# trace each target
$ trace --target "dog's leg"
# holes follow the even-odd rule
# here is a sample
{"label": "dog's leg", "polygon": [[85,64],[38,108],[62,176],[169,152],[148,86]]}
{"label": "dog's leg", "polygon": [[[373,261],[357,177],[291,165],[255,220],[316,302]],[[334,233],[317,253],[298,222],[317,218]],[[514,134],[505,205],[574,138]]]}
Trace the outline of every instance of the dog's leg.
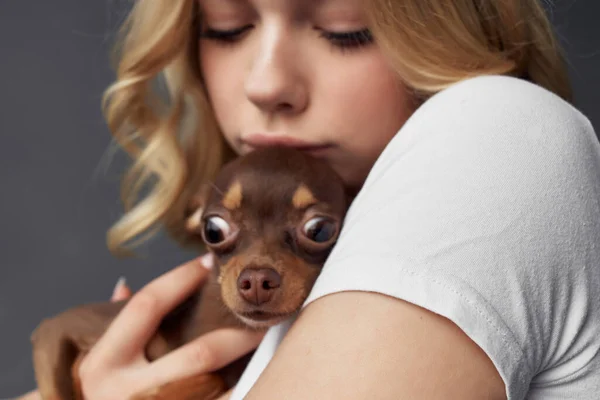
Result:
{"label": "dog's leg", "polygon": [[193,376],[163,385],[159,387],[143,392],[131,398],[130,400],[215,400],[229,389],[220,375],[214,374],[205,374]]}
{"label": "dog's leg", "polygon": [[71,379],[70,368],[77,355],[78,351],[76,347],[70,340],[64,338],[55,341],[52,346],[48,346],[42,351],[38,351],[34,352],[34,368],[39,391],[43,400],[69,400],[74,398],[73,387],[73,383]]}
{"label": "dog's leg", "polygon": [[[84,306],[64,312],[52,318],[46,319],[40,323],[31,336],[34,370],[39,392],[44,400],[70,400],[77,399],[77,392],[80,388],[78,375],[72,373],[77,370],[81,358],[101,336],[122,305],[115,303]],[[73,379],[77,379],[77,385]],[[73,364],[77,364],[76,369]]]}
{"label": "dog's leg", "polygon": [[84,357],[87,353],[82,352],[78,355],[73,364],[71,370],[71,374],[73,390],[73,400],[84,400],[84,398],[81,384],[81,380],[79,374],[79,368],[82,361]]}

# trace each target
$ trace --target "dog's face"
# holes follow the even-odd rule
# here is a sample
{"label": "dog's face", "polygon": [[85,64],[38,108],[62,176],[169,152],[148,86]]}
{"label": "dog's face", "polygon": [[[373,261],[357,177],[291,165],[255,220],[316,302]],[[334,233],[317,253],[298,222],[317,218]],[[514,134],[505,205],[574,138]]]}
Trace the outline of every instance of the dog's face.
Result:
{"label": "dog's face", "polygon": [[188,228],[201,236],[207,247],[216,257],[218,278],[224,303],[239,318],[251,327],[262,328],[276,324],[299,310],[312,287],[339,234],[347,206],[343,183],[324,161],[313,159],[296,150],[278,148],[258,149],[225,166],[212,186],[200,195],[196,212],[188,221]]}

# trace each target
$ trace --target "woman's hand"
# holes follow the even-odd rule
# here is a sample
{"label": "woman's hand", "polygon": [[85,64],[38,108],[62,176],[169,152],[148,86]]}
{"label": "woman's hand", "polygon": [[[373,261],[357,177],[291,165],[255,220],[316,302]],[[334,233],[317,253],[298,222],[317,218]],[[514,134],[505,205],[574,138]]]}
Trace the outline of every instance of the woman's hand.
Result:
{"label": "woman's hand", "polygon": [[[232,329],[224,329],[212,332],[205,335],[154,362],[148,362],[144,356],[144,348],[163,317],[186,298],[206,280],[212,266],[212,258],[206,256],[191,261],[157,278],[134,295],[82,362],[80,368],[81,385],[86,400],[97,400],[121,398],[128,398],[135,394],[154,388],[163,384],[201,373],[214,371],[245,355],[257,347],[264,334]],[[133,294],[121,279],[114,289],[111,301],[117,301],[129,298]],[[42,400],[38,392],[32,391],[17,400]]]}
{"label": "woman's hand", "polygon": [[144,349],[164,316],[184,300],[205,281],[212,266],[211,258],[203,257],[187,263],[157,278],[134,295],[82,362],[79,371],[85,400],[97,400],[125,398],[161,385],[198,374],[216,370],[236,360],[256,348],[264,334],[238,329],[223,329],[211,332],[159,359],[149,363],[144,356]]}

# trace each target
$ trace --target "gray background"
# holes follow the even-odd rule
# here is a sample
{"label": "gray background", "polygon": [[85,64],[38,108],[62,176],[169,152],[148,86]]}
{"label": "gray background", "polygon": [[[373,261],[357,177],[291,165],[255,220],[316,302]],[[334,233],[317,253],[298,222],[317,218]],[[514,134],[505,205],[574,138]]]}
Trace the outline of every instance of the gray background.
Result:
{"label": "gray background", "polygon": [[[127,159],[121,153],[111,150],[111,141],[100,111],[101,94],[113,77],[107,58],[115,29],[125,15],[129,2],[112,0],[0,0],[0,399],[17,395],[34,387],[30,356],[29,335],[42,318],[79,303],[107,300],[118,277],[124,274],[133,288],[137,289],[151,278],[190,258],[193,254],[180,252],[166,237],[159,237],[140,250],[141,258],[122,260],[113,258],[105,248],[105,231],[120,213],[118,180]],[[597,20],[600,10],[599,0],[565,0],[555,2],[551,17],[568,52],[577,105],[600,132],[600,25]]]}

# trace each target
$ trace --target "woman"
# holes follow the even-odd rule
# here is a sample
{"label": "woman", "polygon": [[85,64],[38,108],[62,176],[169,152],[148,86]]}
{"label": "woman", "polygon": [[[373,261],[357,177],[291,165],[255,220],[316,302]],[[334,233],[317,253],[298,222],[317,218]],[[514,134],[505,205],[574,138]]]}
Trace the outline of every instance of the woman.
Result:
{"label": "woman", "polygon": [[[230,399],[360,399],[439,398],[450,399],[595,398],[600,388],[600,284],[600,209],[595,199],[600,190],[600,150],[590,122],[569,104],[570,90],[563,60],[544,12],[538,0],[372,0],[364,3],[358,0],[137,0],[126,27],[118,65],[118,81],[107,91],[107,120],[119,143],[138,160],[124,183],[127,213],[109,232],[108,245],[114,252],[158,223],[179,238],[186,202],[199,183],[211,178],[226,159],[261,146],[284,145],[299,147],[330,162],[356,196],[339,240],[299,318],[270,329]],[[139,291],[81,366],[82,386],[88,400],[124,398],[161,384],[220,367],[253,349],[262,338],[252,334],[232,331],[215,332],[150,365],[143,358],[142,348],[160,319],[205,279],[207,262],[195,260],[166,274]],[[165,70],[171,102],[164,106],[151,91],[151,80]],[[138,190],[153,176],[158,178],[154,191],[134,205]]]}

